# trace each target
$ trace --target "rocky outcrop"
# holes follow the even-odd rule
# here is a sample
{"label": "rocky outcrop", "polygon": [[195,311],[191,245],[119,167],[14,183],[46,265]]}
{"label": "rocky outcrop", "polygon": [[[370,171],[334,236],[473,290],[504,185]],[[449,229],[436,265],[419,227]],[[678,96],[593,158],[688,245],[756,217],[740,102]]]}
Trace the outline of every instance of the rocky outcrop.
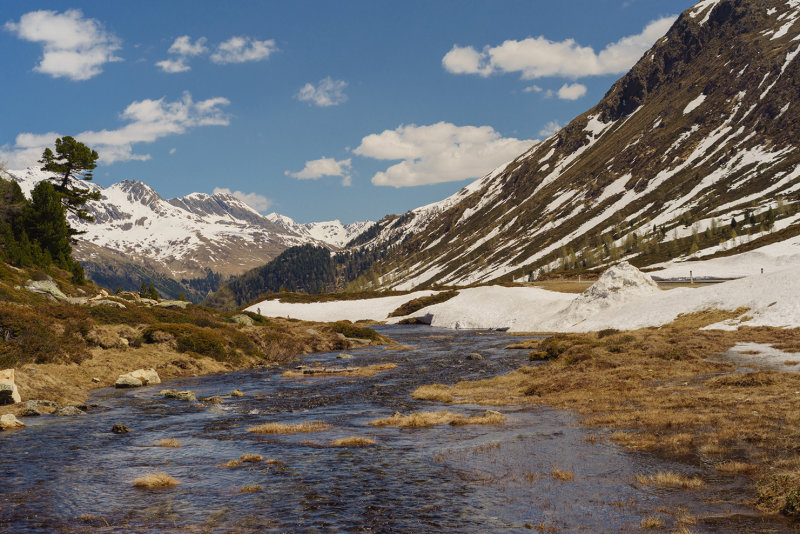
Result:
{"label": "rocky outcrop", "polygon": [[32,292],[48,296],[54,300],[59,301],[66,301],[68,298],[53,280],[46,280],[36,281],[30,280],[25,284],[25,289]]}
{"label": "rocky outcrop", "polygon": [[18,428],[24,428],[26,425],[17,419],[13,414],[7,414],[0,417],[0,430],[6,430]]}
{"label": "rocky outcrop", "polygon": [[121,375],[120,376],[115,383],[115,388],[126,388],[139,387],[162,383],[155,369],[150,369],[140,369]]}
{"label": "rocky outcrop", "polygon": [[0,371],[0,405],[9,404],[13,404],[21,402],[21,398],[14,381],[14,369],[6,369]]}

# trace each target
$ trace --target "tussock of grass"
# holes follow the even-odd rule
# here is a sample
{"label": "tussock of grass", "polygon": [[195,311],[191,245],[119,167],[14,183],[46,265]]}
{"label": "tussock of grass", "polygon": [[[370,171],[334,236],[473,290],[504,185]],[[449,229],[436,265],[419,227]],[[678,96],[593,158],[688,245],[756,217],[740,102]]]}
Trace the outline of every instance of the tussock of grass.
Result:
{"label": "tussock of grass", "polygon": [[175,439],[170,438],[168,439],[162,439],[155,443],[154,446],[163,447],[176,448],[181,447],[181,443]]}
{"label": "tussock of grass", "polygon": [[260,462],[263,460],[263,456],[259,454],[242,454],[239,459],[243,462]]}
{"label": "tussock of grass", "polygon": [[419,400],[425,400],[439,402],[449,403],[453,402],[453,397],[450,391],[450,387],[442,384],[425,385],[421,386],[411,393],[412,398]]}
{"label": "tussock of grass", "polygon": [[179,484],[178,480],[162,472],[158,472],[154,473],[149,473],[142,477],[138,478],[133,481],[133,485],[138,488],[151,489],[173,487]]}
{"label": "tussock of grass", "polygon": [[697,489],[702,487],[706,484],[698,477],[687,477],[678,473],[667,471],[660,471],[652,475],[636,475],[637,482],[643,485],[665,488]]}
{"label": "tussock of grass", "polygon": [[659,517],[650,515],[642,519],[639,526],[643,529],[659,529],[664,527],[664,523]]}
{"label": "tussock of grass", "polygon": [[554,466],[552,469],[550,474],[552,479],[558,481],[570,481],[574,480],[574,474],[572,471],[560,469]]}
{"label": "tussock of grass", "polygon": [[249,486],[244,486],[240,489],[241,493],[247,493],[260,491],[263,489],[262,486],[258,485],[247,485]]}
{"label": "tussock of grass", "polygon": [[243,397],[244,395],[244,393],[239,390],[232,390],[229,395],[232,397]]}
{"label": "tussock of grass", "polygon": [[758,468],[754,464],[737,461],[727,461],[716,465],[715,469],[720,472],[732,474],[746,474],[751,473]]}
{"label": "tussock of grass", "polygon": [[279,423],[269,423],[253,427],[247,429],[247,432],[259,434],[287,434],[306,433],[326,431],[334,427],[321,421],[312,421],[297,424]]}
{"label": "tussock of grass", "polygon": [[242,461],[240,460],[235,459],[233,460],[229,460],[229,461],[219,465],[221,466],[219,467],[228,468],[236,468],[242,466]]}
{"label": "tussock of grass", "polygon": [[406,415],[400,413],[396,413],[390,417],[376,420],[367,423],[374,426],[396,426],[402,428],[411,428],[433,426],[445,424],[456,425],[489,424],[505,424],[506,418],[503,414],[488,409],[483,415],[469,417],[448,411],[424,412],[417,412]]}
{"label": "tussock of grass", "polygon": [[387,370],[397,368],[397,365],[393,363],[383,363],[344,370],[340,370],[335,368],[324,368],[317,370],[312,369],[307,372],[304,370],[287,370],[281,376],[288,378],[296,378],[321,377],[325,376],[336,377],[357,377],[368,378],[374,376],[379,373]]}
{"label": "tussock of grass", "polygon": [[337,439],[330,442],[328,446],[335,447],[362,447],[374,445],[376,444],[376,441],[370,438],[354,436],[353,437],[349,437]]}

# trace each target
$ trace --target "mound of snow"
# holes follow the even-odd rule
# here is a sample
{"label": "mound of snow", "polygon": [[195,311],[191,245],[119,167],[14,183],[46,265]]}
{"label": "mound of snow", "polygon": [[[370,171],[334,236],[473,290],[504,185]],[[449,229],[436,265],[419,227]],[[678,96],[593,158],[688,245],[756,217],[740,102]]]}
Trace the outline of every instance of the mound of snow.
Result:
{"label": "mound of snow", "polygon": [[581,294],[560,314],[560,322],[565,326],[574,325],[588,318],[593,317],[608,309],[617,307],[628,302],[639,300],[643,297],[650,297],[661,291],[652,278],[627,262],[623,262],[606,270],[595,283]]}

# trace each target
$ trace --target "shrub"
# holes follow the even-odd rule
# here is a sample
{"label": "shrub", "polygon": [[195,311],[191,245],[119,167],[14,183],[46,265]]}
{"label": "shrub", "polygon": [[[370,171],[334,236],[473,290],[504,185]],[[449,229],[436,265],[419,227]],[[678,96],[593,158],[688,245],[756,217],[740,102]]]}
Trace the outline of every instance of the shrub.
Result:
{"label": "shrub", "polygon": [[329,326],[330,330],[335,333],[340,333],[349,338],[368,339],[373,341],[377,341],[381,339],[381,336],[371,328],[354,326],[350,321],[338,321]]}

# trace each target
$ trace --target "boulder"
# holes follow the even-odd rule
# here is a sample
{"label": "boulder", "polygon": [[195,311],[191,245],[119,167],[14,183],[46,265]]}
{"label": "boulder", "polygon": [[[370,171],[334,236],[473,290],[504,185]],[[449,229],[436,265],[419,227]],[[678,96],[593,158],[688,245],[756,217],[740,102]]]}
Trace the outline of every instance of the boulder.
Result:
{"label": "boulder", "polygon": [[23,403],[24,410],[23,415],[32,416],[44,414],[52,414],[57,410],[58,406],[56,402],[44,400],[30,400]]}
{"label": "boulder", "polygon": [[15,384],[14,369],[5,369],[0,371],[0,405],[7,404],[13,404],[21,402],[21,398]]}
{"label": "boulder", "polygon": [[353,355],[348,354],[344,353],[340,353],[337,355],[337,359],[352,359],[353,357]]}
{"label": "boulder", "polygon": [[55,415],[60,416],[67,416],[82,415],[86,413],[86,412],[82,410],[75,406],[66,406],[59,409],[55,412]]}
{"label": "boulder", "polygon": [[48,296],[58,301],[65,301],[69,298],[63,293],[55,282],[51,280],[45,280],[37,281],[29,280],[26,284],[25,289],[32,292]]}
{"label": "boulder", "polygon": [[169,308],[175,308],[184,309],[192,303],[187,301],[175,300],[164,300],[166,301],[157,302],[153,305],[158,307]]}
{"label": "boulder", "polygon": [[125,309],[126,307],[124,304],[118,301],[107,299],[99,299],[97,300],[92,300],[88,303],[91,307],[102,306],[107,306]]}
{"label": "boulder", "polygon": [[122,424],[114,424],[111,431],[116,434],[124,434],[130,432],[129,428]]}
{"label": "boulder", "polygon": [[484,358],[478,353],[469,353],[466,358],[467,360],[476,361],[484,360]]}
{"label": "boulder", "polygon": [[161,383],[160,377],[154,369],[150,368],[151,369],[140,369],[121,375],[120,376],[115,383],[115,387],[120,388],[141,387],[141,386],[157,384]]}
{"label": "boulder", "polygon": [[24,428],[26,425],[20,421],[12,414],[6,414],[1,416],[0,417],[0,430],[6,430],[18,428]]}
{"label": "boulder", "polygon": [[195,394],[191,391],[165,390],[161,392],[164,398],[179,400],[189,402],[196,402],[196,398]]}
{"label": "boulder", "polygon": [[244,314],[238,314],[231,317],[231,321],[244,326],[253,326],[254,322],[252,318]]}

